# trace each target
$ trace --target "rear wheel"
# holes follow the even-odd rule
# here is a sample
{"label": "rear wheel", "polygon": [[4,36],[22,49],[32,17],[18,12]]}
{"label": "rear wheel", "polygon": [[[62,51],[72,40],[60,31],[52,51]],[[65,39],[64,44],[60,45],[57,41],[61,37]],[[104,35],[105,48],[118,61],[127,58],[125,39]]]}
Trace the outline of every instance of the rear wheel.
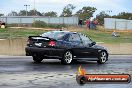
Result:
{"label": "rear wheel", "polygon": [[108,57],[108,55],[106,51],[101,51],[100,54],[99,58],[98,56],[99,61],[98,59],[97,63],[102,64],[103,64],[107,61]]}
{"label": "rear wheel", "polygon": [[64,55],[61,61],[62,64],[71,64],[72,60],[73,60],[73,56],[71,52],[72,51],[66,51],[64,54]]}
{"label": "rear wheel", "polygon": [[39,63],[41,63],[43,59],[43,58],[37,56],[33,56],[33,58],[34,62]]}

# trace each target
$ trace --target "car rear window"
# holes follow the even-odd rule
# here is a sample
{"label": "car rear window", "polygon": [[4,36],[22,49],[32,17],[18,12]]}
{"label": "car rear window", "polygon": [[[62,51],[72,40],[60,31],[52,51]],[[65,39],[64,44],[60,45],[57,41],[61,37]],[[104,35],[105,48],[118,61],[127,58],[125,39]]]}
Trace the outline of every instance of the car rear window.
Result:
{"label": "car rear window", "polygon": [[61,40],[64,36],[65,35],[67,34],[65,32],[47,32],[45,33],[44,34],[43,32],[42,37],[47,37],[59,40]]}

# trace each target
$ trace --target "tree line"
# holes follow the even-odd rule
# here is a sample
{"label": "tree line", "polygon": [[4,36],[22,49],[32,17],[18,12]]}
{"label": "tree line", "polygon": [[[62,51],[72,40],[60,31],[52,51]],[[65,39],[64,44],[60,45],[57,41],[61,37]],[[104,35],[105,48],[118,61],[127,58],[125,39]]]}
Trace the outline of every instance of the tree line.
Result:
{"label": "tree line", "polygon": [[112,15],[112,16],[107,13],[103,11],[101,12],[100,13],[96,15],[96,19],[98,19],[98,21],[102,26],[104,23],[104,18],[112,18],[123,19],[132,20],[132,13],[124,12],[122,12],[116,15]]}
{"label": "tree line", "polygon": [[[75,5],[70,4],[66,5],[63,9],[63,10],[60,16],[60,17],[64,17],[77,16],[79,17],[79,19],[85,20],[90,18],[94,16],[93,15],[97,9],[98,8],[87,6],[83,7],[74,14],[73,15],[73,10],[77,7],[73,6]],[[122,12],[116,15],[110,16],[112,15],[110,15],[104,11],[100,12],[99,14],[97,14],[95,19],[98,19],[98,21],[101,25],[104,24],[104,18],[112,18],[127,19],[132,20],[132,13]],[[57,12],[52,11],[48,12],[42,12],[42,13],[36,10],[29,10],[31,11],[27,11],[27,16],[41,16],[54,17],[58,17],[58,16]],[[20,10],[18,13],[14,11],[11,12],[7,15],[10,16],[25,16],[26,14],[26,10]],[[4,16],[4,14],[0,14],[0,16]]]}

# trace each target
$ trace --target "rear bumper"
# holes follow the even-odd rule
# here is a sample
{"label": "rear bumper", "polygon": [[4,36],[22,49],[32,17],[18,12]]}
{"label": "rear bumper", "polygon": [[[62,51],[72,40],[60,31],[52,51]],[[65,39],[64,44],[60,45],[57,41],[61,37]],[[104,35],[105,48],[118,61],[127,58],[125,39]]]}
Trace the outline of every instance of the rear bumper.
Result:
{"label": "rear bumper", "polygon": [[52,59],[57,58],[55,59],[59,58],[62,58],[65,51],[64,49],[48,48],[44,48],[30,47],[26,47],[25,50],[26,52],[26,56],[37,56],[35,55],[45,58],[50,58]]}

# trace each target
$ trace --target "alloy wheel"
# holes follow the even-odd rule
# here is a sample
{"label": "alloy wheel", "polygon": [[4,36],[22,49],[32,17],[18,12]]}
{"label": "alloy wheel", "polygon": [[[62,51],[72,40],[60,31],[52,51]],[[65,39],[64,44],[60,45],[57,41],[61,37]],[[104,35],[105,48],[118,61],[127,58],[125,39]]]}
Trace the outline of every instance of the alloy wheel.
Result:
{"label": "alloy wheel", "polygon": [[67,64],[68,62],[68,64],[72,62],[72,53],[68,51],[68,52],[65,53],[65,60]]}

